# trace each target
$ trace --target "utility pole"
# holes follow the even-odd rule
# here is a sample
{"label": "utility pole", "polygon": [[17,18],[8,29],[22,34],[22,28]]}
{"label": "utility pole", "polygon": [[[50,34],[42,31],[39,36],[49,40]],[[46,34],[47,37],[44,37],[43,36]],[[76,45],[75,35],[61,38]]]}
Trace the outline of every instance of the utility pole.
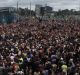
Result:
{"label": "utility pole", "polygon": [[31,0],[30,2],[30,19],[31,17]]}
{"label": "utility pole", "polygon": [[80,1],[79,3],[79,12],[80,10]]}
{"label": "utility pole", "polygon": [[18,8],[19,4],[17,0],[17,21],[19,21],[19,15]]}
{"label": "utility pole", "polygon": [[45,18],[47,21],[47,4],[45,4]]}
{"label": "utility pole", "polygon": [[18,0],[17,2],[17,13],[18,11]]}

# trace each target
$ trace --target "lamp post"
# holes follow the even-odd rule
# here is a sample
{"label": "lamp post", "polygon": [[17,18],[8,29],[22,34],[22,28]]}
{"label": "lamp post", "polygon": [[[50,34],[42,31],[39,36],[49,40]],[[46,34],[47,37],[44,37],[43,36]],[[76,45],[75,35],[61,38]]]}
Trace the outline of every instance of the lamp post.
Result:
{"label": "lamp post", "polygon": [[18,10],[19,12],[18,6],[19,8],[19,0],[17,2],[17,23],[19,20],[19,13]]}
{"label": "lamp post", "polygon": [[17,3],[17,18],[18,16],[17,21],[19,21],[19,4],[20,0],[18,0]]}
{"label": "lamp post", "polygon": [[30,2],[30,19],[31,17],[31,0]]}

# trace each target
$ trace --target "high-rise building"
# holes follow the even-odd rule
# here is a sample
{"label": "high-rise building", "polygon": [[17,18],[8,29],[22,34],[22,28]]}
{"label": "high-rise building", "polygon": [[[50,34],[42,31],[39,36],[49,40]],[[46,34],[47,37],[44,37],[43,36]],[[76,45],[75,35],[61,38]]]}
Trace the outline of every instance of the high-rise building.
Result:
{"label": "high-rise building", "polygon": [[4,23],[2,24],[7,23],[11,23],[17,20],[16,14],[15,11],[16,13],[16,8],[12,7],[0,7],[0,23]]}
{"label": "high-rise building", "polygon": [[35,8],[36,16],[36,17],[40,17],[41,16],[40,12],[41,12],[40,8],[41,10],[42,5],[36,4]]}
{"label": "high-rise building", "polygon": [[45,6],[45,10],[47,13],[51,13],[53,11],[52,7],[48,6]]}

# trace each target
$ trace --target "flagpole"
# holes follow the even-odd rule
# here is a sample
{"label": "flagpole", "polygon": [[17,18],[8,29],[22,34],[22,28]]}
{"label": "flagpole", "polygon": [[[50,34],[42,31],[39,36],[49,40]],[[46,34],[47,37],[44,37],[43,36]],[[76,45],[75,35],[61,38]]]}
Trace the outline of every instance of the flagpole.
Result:
{"label": "flagpole", "polygon": [[30,2],[30,19],[31,17],[31,0]]}
{"label": "flagpole", "polygon": [[19,1],[17,1],[17,21],[19,21],[19,12],[18,11]]}

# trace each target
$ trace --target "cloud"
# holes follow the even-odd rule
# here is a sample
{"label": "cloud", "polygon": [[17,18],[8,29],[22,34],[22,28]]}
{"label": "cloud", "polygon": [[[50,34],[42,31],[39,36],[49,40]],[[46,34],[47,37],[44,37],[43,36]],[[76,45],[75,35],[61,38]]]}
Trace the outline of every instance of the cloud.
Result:
{"label": "cloud", "polygon": [[0,7],[12,7],[17,5],[17,1],[19,2],[19,7],[28,7],[29,9],[30,5],[30,1],[32,5],[32,9],[36,8],[35,7],[35,4],[40,4],[45,5],[46,4],[54,8],[54,10],[63,9],[77,9],[78,11],[79,8],[80,0],[4,0],[0,0]]}

